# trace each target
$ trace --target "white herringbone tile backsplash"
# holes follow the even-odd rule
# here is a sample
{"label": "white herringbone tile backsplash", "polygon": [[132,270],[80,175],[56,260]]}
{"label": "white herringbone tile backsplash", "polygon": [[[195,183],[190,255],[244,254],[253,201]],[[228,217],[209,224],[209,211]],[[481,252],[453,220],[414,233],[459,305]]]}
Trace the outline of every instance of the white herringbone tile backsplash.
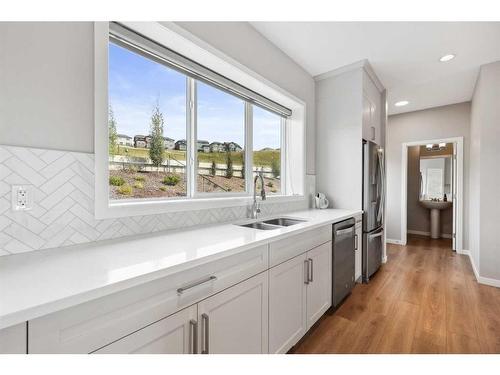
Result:
{"label": "white herringbone tile backsplash", "polygon": [[[94,220],[94,158],[93,154],[7,146],[0,146],[0,256],[43,249],[65,246],[139,234],[198,225],[232,221],[246,217],[246,207],[235,207],[131,217],[115,219]],[[11,185],[28,184],[34,187],[34,206],[31,211],[11,211]],[[307,202],[281,204],[277,203],[263,205],[264,215],[307,208]]]}

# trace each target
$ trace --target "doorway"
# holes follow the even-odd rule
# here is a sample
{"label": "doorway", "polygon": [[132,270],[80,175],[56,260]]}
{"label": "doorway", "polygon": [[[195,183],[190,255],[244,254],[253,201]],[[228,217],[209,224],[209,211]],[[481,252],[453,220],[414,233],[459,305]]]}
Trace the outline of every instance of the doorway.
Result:
{"label": "doorway", "polygon": [[[457,137],[402,143],[402,191],[401,214],[401,238],[404,246],[407,242],[408,233],[427,236],[431,238],[451,238],[451,248],[459,253],[462,251],[463,233],[463,137]],[[416,213],[417,217],[408,219],[409,209],[411,214]],[[422,224],[426,211],[428,216],[426,221]]]}

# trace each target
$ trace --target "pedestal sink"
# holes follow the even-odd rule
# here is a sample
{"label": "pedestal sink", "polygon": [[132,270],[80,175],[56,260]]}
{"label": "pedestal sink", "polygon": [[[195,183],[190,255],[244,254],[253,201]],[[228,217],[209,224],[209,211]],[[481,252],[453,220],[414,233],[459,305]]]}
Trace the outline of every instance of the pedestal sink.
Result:
{"label": "pedestal sink", "polygon": [[452,202],[448,201],[441,201],[421,200],[420,203],[423,207],[430,209],[430,218],[431,234],[431,238],[436,239],[441,238],[440,221],[440,210],[448,208],[452,206]]}

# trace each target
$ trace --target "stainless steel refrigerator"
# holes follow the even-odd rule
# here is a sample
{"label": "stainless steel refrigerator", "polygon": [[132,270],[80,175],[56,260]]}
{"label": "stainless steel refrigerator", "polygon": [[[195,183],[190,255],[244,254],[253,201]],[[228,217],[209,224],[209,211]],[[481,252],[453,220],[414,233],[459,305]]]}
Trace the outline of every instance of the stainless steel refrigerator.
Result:
{"label": "stainless steel refrigerator", "polygon": [[362,261],[362,274],[364,282],[368,282],[370,278],[380,267],[382,259],[384,236],[384,224],[383,220],[384,216],[385,182],[384,159],[383,149],[375,143],[368,141],[363,141],[363,238]]}

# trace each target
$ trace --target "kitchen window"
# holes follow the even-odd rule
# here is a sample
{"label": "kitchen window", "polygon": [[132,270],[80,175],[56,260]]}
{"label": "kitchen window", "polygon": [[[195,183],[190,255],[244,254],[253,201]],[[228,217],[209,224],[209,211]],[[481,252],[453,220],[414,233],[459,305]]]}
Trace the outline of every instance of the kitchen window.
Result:
{"label": "kitchen window", "polygon": [[254,105],[253,110],[253,173],[254,177],[259,172],[263,174],[266,194],[280,194],[282,190],[282,159],[284,155],[282,152],[284,140],[285,119],[282,117]]}
{"label": "kitchen window", "polygon": [[110,41],[109,48],[108,98],[109,102],[108,127],[109,173],[109,196],[110,200],[165,198],[178,198],[187,196],[186,159],[186,109],[187,77],[179,72]]}
{"label": "kitchen window", "polygon": [[245,174],[245,109],[246,105],[245,101],[219,89],[202,82],[196,82],[196,102],[197,108],[195,125],[196,141],[197,193],[240,193],[246,191]]}
{"label": "kitchen window", "polygon": [[[107,128],[105,133],[96,130],[96,216],[111,217],[180,210],[186,207],[197,208],[248,204],[253,194],[253,176],[262,172],[265,182],[265,189],[269,197],[303,196],[303,155],[295,155],[295,160],[299,161],[297,170],[288,172],[287,150],[293,142],[287,141],[287,128],[298,120],[290,109],[155,42],[117,23],[110,23],[107,43],[107,93]],[[303,150],[301,128],[297,124],[291,134],[296,134],[297,150]],[[118,211],[117,207],[124,214],[110,214],[109,210]],[[107,164],[102,159],[103,149],[106,150]],[[286,181],[286,176],[292,177],[296,181]]]}

